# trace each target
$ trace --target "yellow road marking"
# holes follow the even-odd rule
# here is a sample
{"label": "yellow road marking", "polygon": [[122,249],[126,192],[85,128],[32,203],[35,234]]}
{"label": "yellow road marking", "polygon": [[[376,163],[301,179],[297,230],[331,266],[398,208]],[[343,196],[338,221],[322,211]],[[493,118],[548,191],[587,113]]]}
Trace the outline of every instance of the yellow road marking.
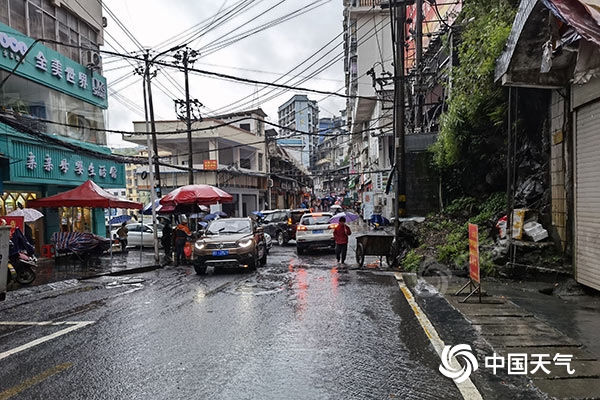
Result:
{"label": "yellow road marking", "polygon": [[3,392],[0,392],[0,400],[7,400],[16,395],[42,382],[50,377],[63,371],[69,368],[73,365],[71,362],[60,364],[41,373],[33,377],[26,380],[18,385],[11,388]]}
{"label": "yellow road marking", "polygon": [[[412,309],[419,323],[431,342],[434,348],[440,357],[445,346],[445,344],[438,334],[433,325],[422,311],[404,282],[402,275],[399,272],[394,274],[400,289],[404,295],[408,303]],[[460,383],[454,382],[461,394],[465,400],[482,400],[481,395],[476,387],[472,382],[470,378]],[[453,365],[460,366],[454,357],[451,361]]]}

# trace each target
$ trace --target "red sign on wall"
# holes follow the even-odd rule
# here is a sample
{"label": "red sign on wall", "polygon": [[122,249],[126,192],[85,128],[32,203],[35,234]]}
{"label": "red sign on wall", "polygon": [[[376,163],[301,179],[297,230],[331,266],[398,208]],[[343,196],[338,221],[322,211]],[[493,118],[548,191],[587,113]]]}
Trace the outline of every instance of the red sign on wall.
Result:
{"label": "red sign on wall", "polygon": [[479,256],[478,233],[478,226],[474,224],[468,224],[469,242],[469,255],[470,273],[470,277],[474,282],[480,283],[480,275]]}
{"label": "red sign on wall", "polygon": [[[0,220],[4,220],[5,221],[7,226],[10,226],[10,233],[11,237],[14,231],[17,227],[22,231],[20,232],[24,233],[24,217],[22,216],[1,216]],[[0,222],[0,223],[4,224],[4,221]]]}
{"label": "red sign on wall", "polygon": [[216,170],[218,169],[218,165],[217,160],[203,160],[203,169],[206,170]]}

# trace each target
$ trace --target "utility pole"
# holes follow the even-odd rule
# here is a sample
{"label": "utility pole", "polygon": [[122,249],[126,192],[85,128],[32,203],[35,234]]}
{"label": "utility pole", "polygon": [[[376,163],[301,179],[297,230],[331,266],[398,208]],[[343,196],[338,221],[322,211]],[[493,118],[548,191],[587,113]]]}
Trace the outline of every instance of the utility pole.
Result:
{"label": "utility pole", "polygon": [[158,198],[162,197],[162,193],[160,175],[160,170],[156,132],[156,128],[153,105],[153,100],[151,88],[151,78],[157,75],[155,70],[151,75],[150,68],[152,62],[156,57],[150,60],[149,55],[149,50],[147,50],[144,56],[145,66],[145,72],[144,70],[146,87],[148,98],[148,106],[150,118],[150,123],[152,143],[153,159],[154,169],[155,187],[156,195]]}
{"label": "utility pole", "polygon": [[[146,53],[144,57],[145,64],[143,68],[141,67],[136,68],[135,73],[139,74],[143,76],[143,93],[144,101],[145,123],[147,135],[147,146],[149,170],[150,196],[150,200],[154,232],[154,236],[153,240],[154,246],[154,258],[157,263],[159,261],[158,242],[157,226],[155,204],[156,197],[154,175],[152,172],[153,162],[153,153],[151,150],[151,139],[150,130],[148,105],[149,101],[149,97],[147,92],[150,85],[149,83],[151,75],[149,71],[150,67],[150,63],[148,57],[148,53]],[[155,136],[152,135],[153,143],[156,144]]]}
{"label": "utility pole", "polygon": [[[200,122],[202,119],[200,113],[200,108],[203,105],[196,99],[190,99],[189,86],[189,65],[194,63],[199,55],[197,51],[188,48],[184,48],[176,53],[174,56],[175,60],[175,64],[182,63],[185,77],[185,100],[175,100],[176,112],[180,120],[184,120],[186,124],[188,148],[189,149],[188,158],[188,182],[191,186],[194,182],[193,154],[192,147],[192,123],[196,121]],[[185,108],[185,114],[181,113]]]}
{"label": "utility pole", "polygon": [[405,148],[405,41],[406,6],[408,1],[401,0],[394,2],[395,12],[395,27],[396,33],[395,37],[394,82],[394,116],[395,150],[396,176],[397,180],[396,184],[395,197],[396,214],[395,219],[395,230],[396,240],[399,236],[400,218],[406,215],[406,191]]}

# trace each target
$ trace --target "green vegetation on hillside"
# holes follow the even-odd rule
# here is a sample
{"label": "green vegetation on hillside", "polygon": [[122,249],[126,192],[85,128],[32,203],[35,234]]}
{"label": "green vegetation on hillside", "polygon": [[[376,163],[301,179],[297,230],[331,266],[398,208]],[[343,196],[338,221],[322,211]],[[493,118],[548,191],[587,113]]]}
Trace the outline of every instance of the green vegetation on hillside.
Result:
{"label": "green vegetation on hillside", "polygon": [[441,116],[438,140],[431,148],[435,164],[439,170],[445,195],[449,200],[474,193],[478,196],[505,189],[505,133],[507,102],[502,88],[494,82],[495,61],[502,51],[508,38],[517,8],[516,1],[502,0],[495,1],[483,0],[464,1],[463,9],[452,34],[458,36],[456,52],[459,63],[448,70],[449,79],[447,87],[448,107]]}

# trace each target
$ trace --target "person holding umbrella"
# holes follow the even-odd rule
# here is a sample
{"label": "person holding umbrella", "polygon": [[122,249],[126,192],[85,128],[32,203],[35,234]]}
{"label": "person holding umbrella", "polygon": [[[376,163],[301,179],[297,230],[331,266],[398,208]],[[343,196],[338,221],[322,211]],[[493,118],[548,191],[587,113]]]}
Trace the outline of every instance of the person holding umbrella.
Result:
{"label": "person holding umbrella", "polygon": [[348,238],[351,234],[351,231],[348,225],[346,225],[346,217],[343,216],[339,218],[338,226],[335,228],[333,233],[335,244],[335,253],[337,262],[345,266],[345,261],[347,253]]}

